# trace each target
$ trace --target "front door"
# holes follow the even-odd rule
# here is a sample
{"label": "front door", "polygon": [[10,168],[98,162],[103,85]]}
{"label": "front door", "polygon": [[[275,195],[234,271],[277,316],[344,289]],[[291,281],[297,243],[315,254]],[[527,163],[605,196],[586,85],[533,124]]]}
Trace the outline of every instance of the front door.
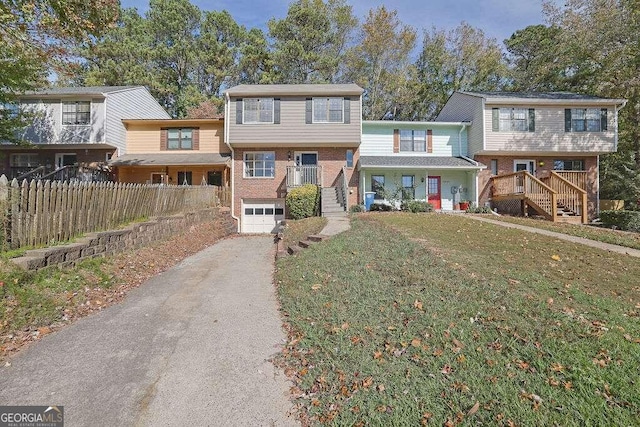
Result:
{"label": "front door", "polygon": [[318,156],[317,152],[296,152],[295,156],[296,172],[296,185],[313,184],[319,184],[317,176],[317,172]]}
{"label": "front door", "polygon": [[434,209],[441,209],[441,176],[428,176],[428,202],[432,205]]}
{"label": "front door", "polygon": [[77,164],[77,155],[74,153],[56,153],[55,156],[55,161],[56,169],[63,168],[61,167]]}
{"label": "front door", "polygon": [[[514,160],[514,172],[526,171],[533,175],[535,171],[535,160]],[[524,177],[520,175],[516,179],[516,184],[515,193],[524,193]]]}

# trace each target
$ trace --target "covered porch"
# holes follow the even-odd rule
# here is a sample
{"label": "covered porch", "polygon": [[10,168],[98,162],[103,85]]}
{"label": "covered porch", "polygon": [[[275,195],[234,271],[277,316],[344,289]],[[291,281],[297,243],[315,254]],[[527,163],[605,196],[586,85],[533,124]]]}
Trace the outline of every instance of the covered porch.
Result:
{"label": "covered porch", "polygon": [[397,203],[403,200],[413,200],[426,201],[432,204],[435,210],[450,211],[461,210],[460,204],[465,202],[472,206],[478,206],[478,172],[486,167],[482,164],[462,158],[453,157],[362,156],[359,164],[360,176],[360,194],[361,200],[366,200],[366,193],[373,193],[374,203]]}

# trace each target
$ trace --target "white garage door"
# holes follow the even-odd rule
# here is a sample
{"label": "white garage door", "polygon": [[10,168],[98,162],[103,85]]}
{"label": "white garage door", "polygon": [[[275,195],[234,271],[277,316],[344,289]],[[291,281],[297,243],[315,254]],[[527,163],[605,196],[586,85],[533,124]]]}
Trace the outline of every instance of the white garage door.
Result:
{"label": "white garage door", "polygon": [[242,218],[242,233],[269,233],[273,232],[277,224],[284,219],[284,202],[277,200],[250,200],[243,201]]}

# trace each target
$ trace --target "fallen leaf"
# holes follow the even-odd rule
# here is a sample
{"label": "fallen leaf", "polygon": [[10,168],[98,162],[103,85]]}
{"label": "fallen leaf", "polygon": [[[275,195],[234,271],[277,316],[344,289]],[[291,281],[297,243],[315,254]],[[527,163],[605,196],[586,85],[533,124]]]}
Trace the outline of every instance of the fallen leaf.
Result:
{"label": "fallen leaf", "polygon": [[419,309],[417,310],[422,310],[423,308],[423,303],[420,301],[416,299],[414,302],[414,308]]}
{"label": "fallen leaf", "polygon": [[452,372],[452,368],[448,365],[446,365],[442,368],[441,373],[447,375],[451,373]]}
{"label": "fallen leaf", "polygon": [[455,346],[455,347],[460,348],[464,348],[464,344],[458,340],[454,338],[452,341]]}
{"label": "fallen leaf", "polygon": [[478,411],[480,406],[479,401],[478,401],[473,405],[472,409],[471,407],[467,413],[467,417],[468,416],[475,414]]}
{"label": "fallen leaf", "polygon": [[556,261],[561,261],[561,257],[559,255],[555,254],[551,256],[552,259]]}
{"label": "fallen leaf", "polygon": [[421,340],[416,338],[414,338],[411,342],[411,346],[414,347],[420,347],[421,345]]}
{"label": "fallen leaf", "polygon": [[384,392],[385,390],[385,386],[382,384],[381,384],[377,386],[377,390],[380,392]]}
{"label": "fallen leaf", "polygon": [[374,359],[378,359],[382,358],[383,353],[381,351],[377,351],[375,352],[374,353]]}
{"label": "fallen leaf", "polygon": [[322,285],[320,284],[315,284],[311,286],[311,289],[315,291],[319,290],[320,288],[321,290]]}

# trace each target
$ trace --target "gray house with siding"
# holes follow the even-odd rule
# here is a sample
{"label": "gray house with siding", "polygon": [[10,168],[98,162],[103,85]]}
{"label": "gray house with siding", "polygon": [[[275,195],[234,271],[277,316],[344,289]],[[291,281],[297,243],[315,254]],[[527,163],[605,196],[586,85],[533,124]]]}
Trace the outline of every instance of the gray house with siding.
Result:
{"label": "gray house with siding", "polygon": [[126,130],[121,119],[170,119],[168,114],[144,86],[108,86],[104,87],[69,87],[53,88],[39,91],[27,92],[19,97],[19,109],[33,114],[32,124],[23,130],[20,137],[26,144],[17,146],[9,142],[0,143],[0,174],[4,174],[11,178],[23,176],[38,168],[39,177],[66,166],[79,165],[94,166],[101,165],[110,159],[126,152]]}

